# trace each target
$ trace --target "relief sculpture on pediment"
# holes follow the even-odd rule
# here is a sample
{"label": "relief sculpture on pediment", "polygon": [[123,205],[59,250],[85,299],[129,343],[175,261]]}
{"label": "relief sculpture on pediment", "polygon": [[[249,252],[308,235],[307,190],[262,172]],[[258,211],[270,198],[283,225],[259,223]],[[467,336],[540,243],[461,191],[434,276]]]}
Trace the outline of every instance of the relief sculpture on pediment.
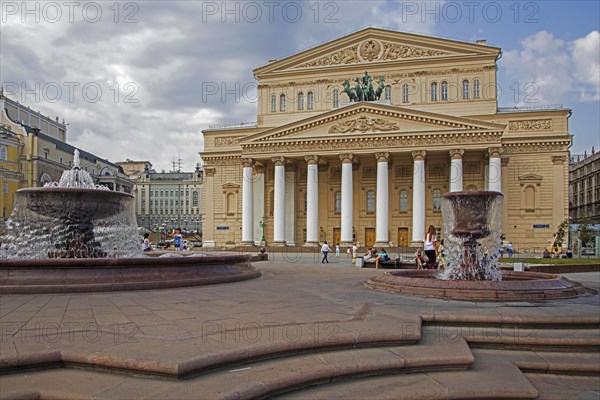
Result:
{"label": "relief sculpture on pediment", "polygon": [[344,121],[330,127],[329,133],[350,133],[358,131],[363,133],[368,132],[386,131],[399,130],[397,123],[379,118],[374,119],[364,116],[362,116],[355,119]]}

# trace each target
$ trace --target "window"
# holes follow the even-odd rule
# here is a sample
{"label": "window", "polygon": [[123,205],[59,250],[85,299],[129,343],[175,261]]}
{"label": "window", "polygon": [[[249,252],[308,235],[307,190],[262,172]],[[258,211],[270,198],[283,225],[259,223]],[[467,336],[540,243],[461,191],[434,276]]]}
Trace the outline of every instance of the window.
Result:
{"label": "window", "polygon": [[269,215],[272,216],[274,215],[274,190],[270,192],[269,199]]}
{"label": "window", "polygon": [[437,101],[438,99],[438,94],[437,92],[438,86],[437,82],[432,82],[431,85],[431,101]]}
{"label": "window", "polygon": [[44,158],[47,159],[48,159],[48,153],[46,150],[44,153]]}
{"label": "window", "polygon": [[444,81],[442,82],[441,83],[441,100],[443,101],[447,101],[448,99],[448,83]]}
{"label": "window", "polygon": [[276,107],[277,99],[275,94],[274,93],[271,97],[271,112],[276,112]]}
{"label": "window", "polygon": [[280,111],[285,112],[286,110],[286,98],[285,94],[281,94],[280,97]]}
{"label": "window", "polygon": [[336,87],[333,91],[333,107],[335,108],[339,107],[339,91]]}
{"label": "window", "polygon": [[300,110],[304,110],[304,95],[302,92],[298,94],[298,102],[297,109]]}
{"label": "window", "polygon": [[4,193],[8,193],[9,189],[9,187],[8,183],[4,183],[3,185],[3,189]]}
{"label": "window", "polygon": [[367,212],[375,212],[375,192],[371,190],[366,192],[366,206]]}
{"label": "window", "polygon": [[404,189],[400,191],[400,212],[407,212],[408,210],[408,191]]}
{"label": "window", "polygon": [[340,191],[336,191],[334,195],[334,209],[335,213],[341,213],[341,193]]}
{"label": "window", "polygon": [[5,147],[0,147],[0,160],[7,160],[7,148]]}
{"label": "window", "polygon": [[528,186],[525,190],[525,207],[526,211],[534,211],[535,209],[535,188],[532,186]]}
{"label": "window", "polygon": [[473,98],[480,98],[480,83],[479,79],[475,79],[473,82]]}
{"label": "window", "polygon": [[439,189],[434,189],[433,192],[433,200],[432,202],[434,211],[440,211],[441,209],[441,190]]}
{"label": "window", "polygon": [[193,191],[192,196],[192,206],[194,207],[198,207],[198,193],[197,191]]}
{"label": "window", "polygon": [[462,85],[463,100],[464,99],[469,99],[469,81],[467,80],[463,80]]}
{"label": "window", "polygon": [[402,87],[402,102],[405,103],[409,102],[409,85],[407,84],[403,84]]}
{"label": "window", "polygon": [[387,100],[391,101],[391,87],[392,86],[388,85],[386,86],[385,87],[385,92],[384,96],[385,100]]}
{"label": "window", "polygon": [[304,212],[306,215],[307,209],[307,192],[304,192]]}
{"label": "window", "polygon": [[307,97],[307,108],[308,110],[312,110],[314,107],[314,96],[313,92],[308,92]]}

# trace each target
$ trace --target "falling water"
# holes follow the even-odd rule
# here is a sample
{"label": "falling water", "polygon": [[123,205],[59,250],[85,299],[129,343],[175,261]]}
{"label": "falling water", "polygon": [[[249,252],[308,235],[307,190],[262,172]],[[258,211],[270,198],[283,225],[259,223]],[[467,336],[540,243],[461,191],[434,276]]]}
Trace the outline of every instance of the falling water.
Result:
{"label": "falling water", "polygon": [[446,256],[448,267],[437,276],[446,280],[477,280],[500,281],[502,277],[497,265],[501,243],[502,205],[503,195],[497,192],[457,192],[445,194],[442,200],[442,210],[444,230],[444,252]]}
{"label": "falling water", "polygon": [[16,192],[14,211],[7,223],[7,234],[1,239],[0,258],[83,258],[128,257],[140,254],[140,240],[137,230],[133,196],[123,193],[110,191],[103,186],[95,185],[88,172],[80,168],[79,152],[75,149],[74,164],[72,170],[64,171],[59,182],[46,185],[42,188],[22,189]]}

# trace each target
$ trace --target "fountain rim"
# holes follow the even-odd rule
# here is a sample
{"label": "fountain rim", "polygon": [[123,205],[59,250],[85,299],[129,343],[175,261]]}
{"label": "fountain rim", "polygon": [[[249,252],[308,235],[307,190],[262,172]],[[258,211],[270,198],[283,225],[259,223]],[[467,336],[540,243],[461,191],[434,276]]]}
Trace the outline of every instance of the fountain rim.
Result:
{"label": "fountain rim", "polygon": [[23,188],[16,191],[16,193],[33,193],[40,192],[45,193],[49,192],[62,193],[79,193],[83,194],[87,193],[92,194],[104,193],[131,198],[136,198],[131,194],[117,191],[97,189],[86,188],[56,187],[36,187],[34,188]]}
{"label": "fountain rim", "polygon": [[477,191],[464,191],[452,192],[448,192],[442,195],[443,198],[466,197],[475,196],[485,196],[489,197],[498,196],[498,195],[503,197],[504,196],[501,192],[495,191],[475,190]]}

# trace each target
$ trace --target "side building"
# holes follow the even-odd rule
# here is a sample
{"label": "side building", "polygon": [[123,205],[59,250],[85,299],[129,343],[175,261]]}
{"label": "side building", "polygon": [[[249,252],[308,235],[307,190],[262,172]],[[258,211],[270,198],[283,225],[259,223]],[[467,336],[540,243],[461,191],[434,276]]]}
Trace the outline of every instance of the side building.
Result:
{"label": "side building", "polygon": [[586,222],[590,224],[600,224],[600,152],[595,152],[593,148],[591,155],[584,154],[583,156],[572,156],[569,168],[569,215],[572,223]]}
{"label": "side building", "polygon": [[[128,172],[135,183],[136,211],[138,226],[143,227],[150,231],[157,233],[162,232],[172,232],[175,228],[180,228],[189,234],[193,234],[199,241],[202,237],[202,221],[201,208],[203,173],[198,164],[194,172],[173,171],[169,172],[157,172],[151,169],[151,164],[147,161],[127,161],[117,163]],[[144,166],[143,173],[138,171],[140,166]]]}

